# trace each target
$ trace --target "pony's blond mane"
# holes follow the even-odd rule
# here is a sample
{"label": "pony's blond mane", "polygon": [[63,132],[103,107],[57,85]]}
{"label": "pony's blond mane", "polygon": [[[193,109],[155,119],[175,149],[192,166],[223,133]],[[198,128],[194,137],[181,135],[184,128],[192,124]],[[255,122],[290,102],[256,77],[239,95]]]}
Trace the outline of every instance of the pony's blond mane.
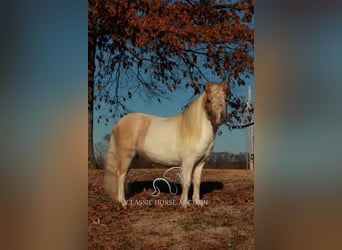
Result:
{"label": "pony's blond mane", "polygon": [[193,146],[197,143],[201,136],[202,130],[202,122],[206,115],[203,102],[205,97],[206,93],[204,92],[197,98],[187,107],[184,110],[181,114],[177,115],[178,123],[178,134],[183,145],[189,146]]}

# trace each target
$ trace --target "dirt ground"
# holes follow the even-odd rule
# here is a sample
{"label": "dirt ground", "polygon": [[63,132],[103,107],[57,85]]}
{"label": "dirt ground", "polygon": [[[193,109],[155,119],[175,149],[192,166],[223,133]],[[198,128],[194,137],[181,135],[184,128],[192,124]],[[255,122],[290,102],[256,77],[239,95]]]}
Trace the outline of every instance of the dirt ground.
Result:
{"label": "dirt ground", "polygon": [[[132,169],[129,173],[127,180],[128,190],[128,207],[124,209],[113,203],[103,189],[102,185],[104,172],[100,170],[89,170],[88,195],[88,249],[254,249],[254,188],[253,173],[247,170],[226,170],[204,169],[202,173],[201,195],[206,205],[202,207],[191,204],[186,208],[182,208],[179,204],[181,188],[176,179],[170,184],[173,192],[178,188],[177,196],[170,194],[169,189],[165,182],[154,182],[160,190],[159,196],[154,197],[149,194],[153,191],[153,180],[162,176],[166,169]],[[189,193],[191,199],[192,192],[192,187]]]}

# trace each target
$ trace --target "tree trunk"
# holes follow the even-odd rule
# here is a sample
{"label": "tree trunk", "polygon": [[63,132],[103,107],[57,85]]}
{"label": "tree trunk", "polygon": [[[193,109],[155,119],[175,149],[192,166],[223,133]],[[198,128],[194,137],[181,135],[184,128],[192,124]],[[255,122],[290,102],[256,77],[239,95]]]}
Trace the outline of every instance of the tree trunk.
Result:
{"label": "tree trunk", "polygon": [[88,36],[88,167],[97,168],[97,167],[94,150],[93,135],[93,114],[94,108],[93,110],[94,104],[94,84],[95,62],[96,41],[96,37],[93,32],[89,31]]}

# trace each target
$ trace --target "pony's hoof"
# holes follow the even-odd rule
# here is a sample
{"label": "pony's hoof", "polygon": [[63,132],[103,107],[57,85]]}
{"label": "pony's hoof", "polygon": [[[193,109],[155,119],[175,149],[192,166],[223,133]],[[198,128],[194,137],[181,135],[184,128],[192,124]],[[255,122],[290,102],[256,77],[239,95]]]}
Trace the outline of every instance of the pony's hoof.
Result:
{"label": "pony's hoof", "polygon": [[189,205],[187,200],[180,200],[180,204],[182,208],[187,208],[188,206]]}
{"label": "pony's hoof", "polygon": [[121,201],[120,203],[122,208],[125,209],[127,209],[127,202],[125,201]]}

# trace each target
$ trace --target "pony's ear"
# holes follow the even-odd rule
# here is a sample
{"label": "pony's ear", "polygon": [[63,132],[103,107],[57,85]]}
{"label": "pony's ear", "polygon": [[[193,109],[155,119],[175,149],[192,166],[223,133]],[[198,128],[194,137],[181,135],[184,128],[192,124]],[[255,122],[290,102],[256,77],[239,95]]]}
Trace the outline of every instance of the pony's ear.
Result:
{"label": "pony's ear", "polygon": [[211,83],[209,82],[208,81],[205,85],[205,91],[208,93],[212,92],[211,91]]}
{"label": "pony's ear", "polygon": [[225,82],[222,82],[222,87],[225,93],[226,91],[228,86],[227,82],[223,81]]}

